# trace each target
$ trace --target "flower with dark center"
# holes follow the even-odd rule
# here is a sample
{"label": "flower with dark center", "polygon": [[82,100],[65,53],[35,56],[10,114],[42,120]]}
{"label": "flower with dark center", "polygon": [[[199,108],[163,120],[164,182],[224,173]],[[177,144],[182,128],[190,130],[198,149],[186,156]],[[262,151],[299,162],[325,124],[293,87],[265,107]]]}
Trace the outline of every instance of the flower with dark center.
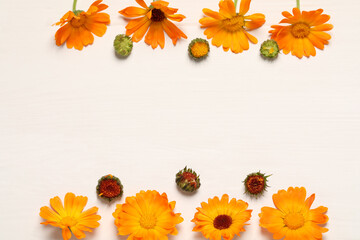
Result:
{"label": "flower with dark center", "polygon": [[225,240],[231,240],[236,235],[240,236],[240,233],[245,231],[244,226],[248,224],[245,223],[250,220],[252,210],[248,210],[248,204],[244,201],[233,198],[230,200],[228,195],[224,194],[221,198],[215,197],[211,199],[209,197],[208,202],[202,202],[200,207],[198,207],[193,220],[192,220],[195,224],[193,231],[197,232],[201,232],[206,238],[213,240],[219,240],[222,238]]}
{"label": "flower with dark center", "polygon": [[110,174],[109,175],[103,176],[98,182],[97,189],[96,187],[98,196],[108,200],[108,201],[112,201],[114,199],[122,196],[123,192],[123,187],[120,180],[116,177]]}
{"label": "flower with dark center", "polygon": [[267,182],[268,180],[266,179],[272,175],[267,175],[267,176],[259,171],[259,172],[249,174],[244,181],[245,189],[245,193],[251,195],[249,196],[254,197],[256,198],[262,195],[267,188],[268,187]]}
{"label": "flower with dark center", "polygon": [[186,16],[177,13],[178,9],[174,8],[168,7],[169,3],[162,0],[152,2],[149,6],[142,0],[136,0],[136,2],[143,8],[130,6],[118,12],[127,18],[132,18],[126,26],[126,36],[132,36],[132,41],[138,42],[145,37],[145,42],[154,49],[158,47],[164,48],[165,44],[165,33],[171,38],[174,45],[178,42],[176,41],[182,38],[188,38],[172,21],[181,22]]}

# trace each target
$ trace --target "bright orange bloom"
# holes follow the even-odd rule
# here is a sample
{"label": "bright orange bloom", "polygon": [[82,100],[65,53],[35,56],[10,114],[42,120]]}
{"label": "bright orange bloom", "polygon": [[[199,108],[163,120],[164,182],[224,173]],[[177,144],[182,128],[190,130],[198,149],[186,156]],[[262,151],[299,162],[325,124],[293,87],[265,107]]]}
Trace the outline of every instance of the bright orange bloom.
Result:
{"label": "bright orange bloom", "polygon": [[244,201],[233,198],[229,201],[229,196],[225,193],[220,200],[217,196],[211,199],[208,199],[208,203],[204,202],[201,203],[201,208],[197,208],[198,211],[196,212],[193,221],[196,225],[193,229],[193,231],[202,233],[204,237],[213,240],[221,240],[222,238],[225,240],[231,240],[236,235],[240,236],[240,232],[244,232],[245,231],[244,227],[245,223],[250,220],[252,210],[248,210],[248,204]]}
{"label": "bright orange bloom", "polygon": [[100,224],[97,222],[102,218],[98,215],[95,215],[99,208],[93,207],[83,212],[83,210],[87,202],[88,198],[81,196],[76,196],[72,193],[67,193],[64,202],[64,206],[61,200],[58,196],[50,199],[50,204],[52,208],[45,206],[40,209],[40,216],[48,221],[40,223],[46,225],[51,225],[62,229],[62,235],[64,240],[67,240],[71,238],[71,233],[73,233],[76,238],[81,239],[85,237],[84,230],[89,232],[93,231],[89,228],[97,228]]}
{"label": "bright orange bloom", "polygon": [[291,24],[286,26],[276,25],[270,26],[275,29],[269,31],[271,34],[271,38],[277,41],[280,49],[282,49],[285,54],[291,53],[299,58],[304,56],[308,57],[316,55],[315,47],[324,50],[324,45],[328,44],[331,37],[329,34],[324,32],[332,29],[334,25],[328,24],[324,24],[330,19],[330,15],[322,14],[323,10],[319,9],[314,11],[301,11],[297,8],[293,8],[293,15],[286,11],[282,12],[282,14],[285,18],[279,22]]}
{"label": "bright orange bloom", "polygon": [[145,41],[149,46],[150,44],[154,50],[159,44],[161,48],[164,48],[165,43],[164,30],[168,35],[172,40],[173,44],[175,45],[178,39],[184,38],[187,39],[187,36],[175,25],[170,21],[168,19],[175,21],[180,22],[186,17],[180,14],[174,14],[179,10],[177,9],[168,7],[169,3],[161,0],[152,2],[149,7],[146,4],[143,0],[135,0],[143,8],[135,7],[128,7],[118,12],[127,18],[140,17],[129,21],[126,27],[126,35],[131,36],[133,33],[132,40],[135,42],[139,42],[144,36],[146,32]]}
{"label": "bright orange bloom", "polygon": [[321,206],[312,210],[310,208],[315,198],[315,193],[305,200],[306,196],[306,190],[304,187],[298,188],[289,187],[287,191],[283,190],[278,191],[278,193],[273,195],[273,201],[277,209],[269,207],[263,207],[259,215],[260,219],[260,226],[267,229],[269,232],[273,233],[273,239],[281,239],[285,236],[284,240],[322,240],[322,233],[329,231],[325,228],[318,225],[320,224],[324,224],[328,221],[328,217],[325,214],[328,208]]}
{"label": "bright orange bloom", "polygon": [[218,47],[223,46],[224,51],[230,50],[235,53],[240,53],[244,50],[249,50],[249,40],[255,44],[258,42],[256,38],[245,30],[252,30],[261,27],[265,22],[265,16],[259,12],[251,15],[245,16],[249,9],[251,0],[241,0],[239,13],[236,13],[236,7],[232,0],[221,0],[219,3],[219,13],[206,8],[203,9],[203,13],[207,16],[199,20],[202,28],[207,28],[204,32],[208,39],[212,38],[212,44]]}
{"label": "bright orange bloom", "polygon": [[87,12],[80,11],[76,15],[73,11],[69,11],[55,24],[62,26],[55,34],[56,44],[60,47],[65,41],[68,48],[74,48],[78,50],[82,50],[84,45],[85,46],[93,43],[94,39],[92,33],[100,37],[104,35],[107,29],[106,25],[110,24],[110,16],[105,13],[98,13],[101,11],[105,10],[108,6],[104,4],[100,4],[103,0],[98,0],[93,3],[89,8]]}
{"label": "bright orange bloom", "polygon": [[134,196],[130,197],[127,197],[124,204],[117,204],[116,209],[112,216],[115,218],[115,225],[117,226],[119,235],[131,235],[126,239],[131,240],[168,240],[167,234],[177,235],[176,225],[182,222],[183,220],[180,213],[174,213],[176,201],[169,202],[166,194],[164,193],[160,195],[156,190],[149,191],[141,191]]}

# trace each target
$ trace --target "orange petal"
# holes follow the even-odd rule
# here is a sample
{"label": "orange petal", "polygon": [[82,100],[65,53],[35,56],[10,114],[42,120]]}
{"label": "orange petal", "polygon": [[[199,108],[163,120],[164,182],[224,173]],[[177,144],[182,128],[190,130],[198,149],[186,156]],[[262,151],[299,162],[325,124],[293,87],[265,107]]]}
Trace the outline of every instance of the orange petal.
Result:
{"label": "orange petal", "polygon": [[163,28],[169,37],[171,38],[174,45],[176,44],[177,40],[182,38],[187,39],[187,37],[176,25],[171,22],[167,20],[164,20],[162,23]]}
{"label": "orange petal", "polygon": [[174,21],[180,22],[185,18],[187,18],[183,15],[179,14],[176,14],[172,15],[167,15],[167,19],[168,18]]}
{"label": "orange petal", "polygon": [[311,30],[318,31],[328,31],[332,29],[333,29],[333,25],[331,24],[322,24],[317,26],[316,26],[312,28],[311,29]]}
{"label": "orange petal", "polygon": [[131,7],[133,6],[129,7],[128,7],[118,12],[121,14],[126,17],[130,18],[133,17],[137,17],[145,15],[148,11],[148,9],[141,8],[137,7]]}
{"label": "orange petal", "polygon": [[255,13],[257,14],[248,15],[250,16],[245,16],[245,20],[251,20],[249,21],[245,21],[245,26],[248,30],[252,30],[261,27],[265,22],[265,15],[264,15],[260,13]]}
{"label": "orange petal", "polygon": [[71,233],[69,228],[63,228],[62,231],[63,240],[69,240],[71,237]]}
{"label": "orange petal", "polygon": [[70,35],[72,31],[71,25],[69,24],[67,24],[65,25],[59,29],[57,31],[55,35],[56,43],[57,46],[61,46],[68,38]]}
{"label": "orange petal", "polygon": [[224,19],[224,17],[219,13],[206,8],[204,8],[203,11],[204,14],[215,19],[220,20]]}
{"label": "orange petal", "polygon": [[258,41],[257,38],[256,38],[252,35],[246,31],[244,31],[244,32],[249,40],[254,44],[257,44]]}
{"label": "orange petal", "polygon": [[148,9],[148,7],[146,3],[142,0],[136,0],[137,3],[141,6],[146,9]]}
{"label": "orange petal", "polygon": [[132,35],[132,40],[135,42],[139,42],[144,36],[148,29],[151,23],[151,21],[145,18],[145,22],[142,24],[140,26],[135,32],[133,36]]}
{"label": "orange petal", "polygon": [[240,9],[239,14],[241,15],[245,15],[249,10],[251,0],[241,0],[240,7]]}
{"label": "orange petal", "polygon": [[223,16],[227,18],[231,18],[235,16],[236,16],[236,11],[234,3],[232,0],[223,0],[219,2],[219,13],[223,15]]}

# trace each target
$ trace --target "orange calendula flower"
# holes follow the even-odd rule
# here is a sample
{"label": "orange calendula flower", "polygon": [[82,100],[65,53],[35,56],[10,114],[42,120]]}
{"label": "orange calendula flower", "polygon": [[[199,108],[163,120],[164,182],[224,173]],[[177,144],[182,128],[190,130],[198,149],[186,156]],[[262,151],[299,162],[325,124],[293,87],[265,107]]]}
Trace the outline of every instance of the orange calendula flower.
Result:
{"label": "orange calendula flower", "polygon": [[269,207],[263,207],[259,215],[260,219],[260,226],[266,229],[273,234],[273,239],[296,240],[302,239],[311,240],[322,240],[322,233],[329,231],[325,228],[318,225],[320,224],[324,224],[328,221],[328,217],[325,214],[328,208],[321,206],[312,210],[310,208],[315,198],[315,193],[306,199],[306,190],[304,187],[298,188],[289,187],[287,191],[283,190],[278,191],[278,193],[273,195],[273,201],[277,209]]}
{"label": "orange calendula flower", "polygon": [[40,216],[48,221],[40,223],[46,225],[51,225],[62,229],[62,235],[64,240],[67,240],[71,238],[71,233],[73,233],[76,238],[81,239],[85,237],[84,230],[89,232],[93,231],[89,228],[97,228],[100,224],[97,222],[102,218],[98,215],[96,215],[98,208],[97,207],[93,207],[83,212],[83,210],[87,202],[88,198],[83,196],[76,196],[72,193],[67,193],[64,202],[64,206],[61,200],[58,196],[50,199],[50,204],[52,208],[45,206],[40,209]]}
{"label": "orange calendula flower", "polygon": [[166,194],[164,193],[160,195],[157,191],[148,191],[141,191],[134,196],[130,197],[127,197],[124,204],[118,204],[113,215],[115,219],[115,225],[117,226],[119,235],[131,235],[126,239],[131,240],[168,240],[167,234],[177,235],[176,225],[182,222],[183,220],[179,213],[174,213],[175,201],[169,202]]}
{"label": "orange calendula flower", "polygon": [[104,10],[109,6],[101,4],[102,0],[98,0],[93,3],[89,8],[87,12],[79,10],[68,11],[56,24],[62,26],[55,34],[56,43],[59,47],[66,42],[68,48],[74,48],[78,50],[82,50],[84,45],[85,46],[93,43],[94,39],[93,34],[100,37],[104,35],[107,29],[106,25],[110,24],[110,16],[106,13],[99,13]]}
{"label": "orange calendula flower", "polygon": [[330,15],[322,14],[324,10],[320,9],[313,11],[304,11],[300,12],[299,8],[293,8],[293,15],[287,11],[281,12],[285,19],[281,20],[280,23],[287,23],[287,26],[276,25],[270,26],[274,29],[269,31],[272,39],[276,40],[280,48],[286,54],[291,53],[299,58],[304,56],[308,57],[316,55],[315,47],[322,50],[324,49],[324,45],[328,44],[331,37],[328,33],[324,32],[332,29],[333,25],[325,23],[330,19]]}
{"label": "orange calendula flower", "polygon": [[236,13],[236,4],[231,0],[221,0],[219,3],[219,13],[206,8],[203,9],[203,13],[207,16],[199,20],[202,28],[207,28],[204,32],[208,39],[212,39],[212,44],[218,47],[223,46],[224,51],[231,49],[232,52],[239,53],[249,49],[249,40],[255,44],[258,42],[256,38],[246,31],[251,30],[261,27],[265,22],[265,16],[259,12],[251,15],[245,16],[249,9],[251,0],[241,0],[239,13]]}
{"label": "orange calendula flower", "polygon": [[201,204],[201,208],[197,208],[198,211],[196,212],[193,221],[196,225],[192,231],[200,232],[207,238],[213,240],[221,240],[222,238],[225,240],[231,240],[236,235],[240,236],[240,232],[244,232],[245,231],[244,227],[245,223],[250,220],[252,210],[247,210],[248,204],[241,200],[237,200],[234,198],[232,198],[229,203],[229,196],[225,193],[220,200],[217,196],[211,199],[208,199],[208,203],[202,202]]}
{"label": "orange calendula flower", "polygon": [[177,40],[182,38],[186,39],[187,37],[178,27],[169,20],[180,22],[186,17],[180,14],[174,14],[179,10],[177,9],[168,7],[169,3],[161,0],[152,2],[149,7],[146,4],[143,0],[135,0],[143,8],[135,7],[128,7],[118,12],[128,18],[132,18],[137,17],[136,19],[130,20],[126,27],[126,35],[131,36],[133,33],[132,40],[135,42],[139,42],[144,36],[146,32],[145,41],[149,46],[150,44],[154,50],[159,44],[161,48],[164,48],[165,43],[164,30],[171,39],[174,45],[176,44]]}

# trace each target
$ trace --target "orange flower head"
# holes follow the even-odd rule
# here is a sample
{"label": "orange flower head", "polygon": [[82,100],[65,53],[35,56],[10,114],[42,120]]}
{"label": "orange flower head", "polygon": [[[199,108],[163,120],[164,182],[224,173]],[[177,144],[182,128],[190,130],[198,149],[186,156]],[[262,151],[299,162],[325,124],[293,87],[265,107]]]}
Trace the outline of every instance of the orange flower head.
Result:
{"label": "orange flower head", "polygon": [[203,9],[203,13],[207,16],[199,20],[202,28],[207,28],[204,32],[208,39],[212,39],[212,44],[217,47],[223,46],[224,51],[231,49],[232,52],[239,53],[249,49],[249,41],[255,44],[258,42],[256,38],[246,31],[251,30],[261,27],[265,22],[265,16],[259,12],[251,15],[245,16],[249,9],[251,0],[241,0],[239,13],[236,13],[236,6],[232,0],[221,0],[219,3],[219,13],[206,8]]}
{"label": "orange flower head", "polygon": [[177,40],[182,38],[187,39],[187,36],[174,24],[169,20],[180,22],[186,17],[180,14],[175,14],[178,9],[168,7],[169,3],[161,0],[152,2],[149,7],[146,4],[143,0],[135,0],[142,8],[136,7],[128,7],[118,12],[128,18],[136,18],[131,20],[130,20],[126,27],[126,35],[131,36],[133,33],[132,40],[135,42],[139,42],[144,36],[146,32],[145,41],[149,46],[150,44],[154,50],[159,44],[162,49],[165,45],[165,41],[164,32],[171,38],[174,45],[176,44]]}
{"label": "orange flower head", "polygon": [[196,225],[192,230],[196,232],[200,232],[207,238],[213,240],[221,240],[222,238],[225,240],[231,240],[236,235],[240,236],[240,232],[245,232],[244,226],[246,222],[250,220],[252,210],[247,210],[248,204],[244,201],[233,198],[229,201],[229,196],[225,193],[220,200],[217,196],[211,199],[208,199],[208,203],[204,202],[201,203],[201,208],[197,208],[198,211],[196,212],[193,221]]}
{"label": "orange flower head", "polygon": [[93,207],[83,212],[83,210],[87,202],[88,198],[83,196],[76,196],[72,193],[68,193],[65,195],[64,206],[61,200],[58,196],[50,199],[50,204],[52,208],[45,206],[40,209],[40,216],[47,221],[40,223],[46,225],[51,225],[62,229],[62,235],[64,240],[67,240],[71,238],[71,233],[73,233],[76,238],[81,239],[85,237],[84,230],[89,232],[93,231],[89,228],[97,228],[100,224],[97,222],[102,218],[98,215],[96,215],[98,208],[97,207]]}
{"label": "orange flower head", "polygon": [[316,55],[315,47],[322,50],[324,49],[324,45],[328,44],[331,37],[328,33],[324,32],[332,29],[333,25],[325,23],[330,19],[330,15],[322,14],[323,10],[319,9],[314,11],[301,11],[297,8],[293,8],[293,15],[285,10],[282,14],[285,18],[279,22],[289,24],[285,26],[275,25],[271,26],[273,29],[269,31],[272,39],[276,40],[280,48],[286,55],[290,52],[299,58],[304,56],[308,57]]}
{"label": "orange flower head", "polygon": [[126,239],[131,240],[135,239],[140,240],[145,240],[149,239],[154,240],[162,240],[168,239],[167,234],[177,235],[176,225],[182,222],[183,220],[180,213],[174,213],[175,202],[169,202],[166,194],[164,193],[160,195],[157,191],[149,191],[141,191],[134,196],[130,197],[127,197],[124,204],[118,204],[113,215],[115,219],[115,225],[117,226],[119,235],[131,235]]}
{"label": "orange flower head", "polygon": [[278,191],[278,193],[273,195],[273,201],[277,209],[269,207],[263,207],[259,215],[260,219],[260,226],[266,229],[273,234],[273,239],[296,240],[300,239],[315,240],[322,240],[322,233],[329,231],[325,228],[318,225],[320,224],[324,224],[328,221],[328,217],[325,214],[328,208],[321,206],[312,210],[310,208],[315,198],[315,193],[306,199],[306,190],[304,187],[298,188],[289,187],[287,191],[283,190]]}
{"label": "orange flower head", "polygon": [[74,48],[78,50],[82,50],[84,45],[85,46],[93,43],[94,39],[93,34],[100,37],[104,35],[107,29],[106,25],[110,24],[110,16],[105,13],[99,13],[104,10],[109,6],[101,4],[102,0],[98,0],[93,3],[89,8],[87,12],[81,11],[74,11],[76,12],[69,11],[55,24],[62,26],[57,31],[55,35],[56,45],[60,46],[66,42],[68,48]]}

